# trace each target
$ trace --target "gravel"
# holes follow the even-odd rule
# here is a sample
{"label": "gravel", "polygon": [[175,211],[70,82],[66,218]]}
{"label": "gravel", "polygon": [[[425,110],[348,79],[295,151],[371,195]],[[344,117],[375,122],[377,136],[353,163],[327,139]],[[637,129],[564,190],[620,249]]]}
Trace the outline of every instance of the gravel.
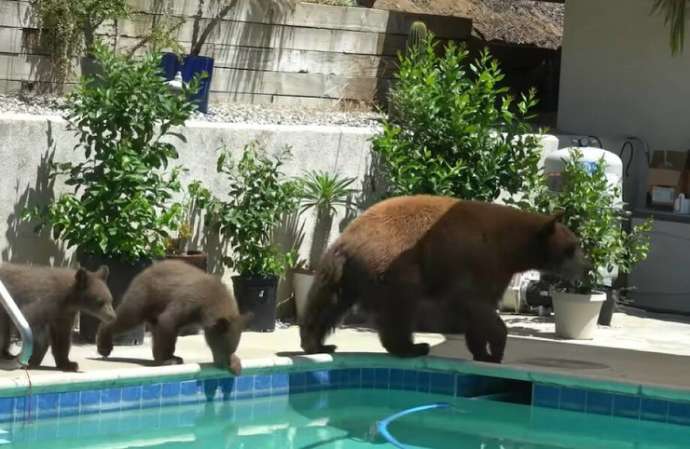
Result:
{"label": "gravel", "polygon": [[[209,106],[209,114],[195,113],[192,119],[210,122],[225,123],[239,123],[261,125],[275,124],[282,125],[311,125],[359,127],[372,128],[378,126],[382,115],[378,113],[369,111],[345,111],[314,109],[297,107],[239,104],[229,104]],[[20,96],[0,95],[0,112],[24,113],[38,115],[64,115],[66,111],[65,101],[63,97],[43,96]]]}

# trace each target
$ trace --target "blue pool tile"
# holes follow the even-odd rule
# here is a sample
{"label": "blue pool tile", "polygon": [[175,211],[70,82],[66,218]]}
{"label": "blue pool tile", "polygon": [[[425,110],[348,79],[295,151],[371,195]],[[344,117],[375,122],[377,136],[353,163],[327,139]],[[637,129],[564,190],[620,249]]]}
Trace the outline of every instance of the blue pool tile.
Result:
{"label": "blue pool tile", "polygon": [[344,376],[344,386],[350,388],[357,388],[361,387],[362,381],[361,382],[362,369],[346,369]]}
{"label": "blue pool tile", "polygon": [[613,395],[609,393],[593,391],[587,391],[587,404],[586,409],[587,413],[606,415],[611,415],[613,412]]}
{"label": "blue pool tile", "polygon": [[560,388],[553,386],[541,384],[535,384],[533,388],[533,405],[541,407],[558,408],[560,400]]}
{"label": "blue pool tile", "polygon": [[239,399],[242,398],[249,398],[253,396],[254,382],[253,376],[241,376],[236,379],[235,397]]}
{"label": "blue pool tile", "polygon": [[641,401],[639,397],[628,395],[614,395],[614,416],[638,419],[640,416]]}
{"label": "blue pool tile", "polygon": [[560,408],[564,410],[584,412],[586,408],[587,398],[587,394],[584,390],[576,388],[562,387],[560,395]]}
{"label": "blue pool tile", "polygon": [[481,389],[481,380],[480,376],[469,374],[458,374],[456,377],[456,395],[463,397],[473,397],[482,394]]}
{"label": "blue pool tile", "polygon": [[403,390],[416,391],[417,389],[418,375],[418,371],[414,370],[403,370]]}
{"label": "blue pool tile", "polygon": [[271,377],[271,388],[273,393],[281,394],[289,392],[289,377],[287,373],[274,373]]}
{"label": "blue pool tile", "polygon": [[272,381],[270,373],[265,375],[258,375],[254,376],[254,397],[261,397],[270,396],[271,392],[271,385]]}
{"label": "blue pool tile", "polygon": [[142,386],[142,401],[144,404],[149,403],[153,403],[160,402],[162,389],[162,384],[156,383],[158,384],[150,384]]}
{"label": "blue pool tile", "polygon": [[197,380],[188,380],[180,383],[180,392],[181,400],[186,402],[198,400],[200,398],[203,384],[203,381]]}
{"label": "blue pool tile", "polygon": [[684,402],[685,403],[677,402],[669,402],[668,407],[668,422],[670,423],[688,426],[690,423],[690,403]]}
{"label": "blue pool tile", "polygon": [[73,392],[67,392],[59,393],[58,397],[59,411],[59,417],[66,417],[78,415],[80,413],[79,400],[80,394],[77,390]]}
{"label": "blue pool tile", "polygon": [[370,368],[363,368],[361,374],[361,386],[366,389],[370,389],[375,387],[375,382],[376,374],[374,369]]}
{"label": "blue pool tile", "polygon": [[390,377],[390,369],[386,368],[375,368],[375,375],[374,384],[375,388],[380,389],[386,389],[389,387]]}
{"label": "blue pool tile", "polygon": [[165,399],[176,398],[180,396],[180,382],[167,382],[162,384],[162,397]]}
{"label": "blue pool tile", "polygon": [[425,392],[425,393],[429,392],[430,384],[430,373],[425,371],[419,371],[417,379],[417,391],[420,392]]}
{"label": "blue pool tile", "polygon": [[57,393],[43,393],[38,395],[38,411],[40,417],[50,417],[57,416],[58,412],[58,401],[59,397]]}
{"label": "blue pool tile", "polygon": [[121,404],[123,408],[131,409],[134,408],[139,408],[141,404],[142,394],[142,385],[136,385],[134,386],[127,386],[122,388],[122,402]]}
{"label": "blue pool tile", "polygon": [[101,390],[101,409],[110,411],[119,410],[122,404],[122,388],[111,388],[107,389]]}
{"label": "blue pool tile", "polygon": [[330,384],[331,388],[335,389],[342,388],[345,383],[345,369],[336,369],[330,371]]}
{"label": "blue pool tile", "polygon": [[390,389],[403,389],[404,383],[404,371],[401,369],[390,369]]}
{"label": "blue pool tile", "polygon": [[306,382],[306,386],[308,390],[316,390],[325,389],[329,387],[330,383],[330,372],[325,370],[315,371],[307,372],[306,375],[307,380]]}
{"label": "blue pool tile", "polygon": [[14,408],[15,414],[22,416],[26,414],[35,414],[38,407],[38,398],[35,396],[23,396],[15,398],[14,403]]}
{"label": "blue pool tile", "polygon": [[100,406],[100,391],[96,390],[85,390],[80,392],[80,406],[82,409],[97,408]]}
{"label": "blue pool tile", "polygon": [[654,399],[648,398],[643,398],[641,406],[641,419],[646,420],[662,422],[666,421],[668,413],[668,402],[663,400]]}
{"label": "blue pool tile", "polygon": [[306,377],[306,373],[302,372],[295,372],[289,374],[289,384],[290,392],[301,392],[305,390],[306,386],[307,379]]}
{"label": "blue pool tile", "polygon": [[455,382],[454,375],[446,373],[432,373],[430,377],[430,392],[432,393],[448,395],[453,395],[455,391]]}
{"label": "blue pool tile", "polygon": [[236,387],[235,389],[236,377],[225,377],[220,380],[220,385],[219,385],[222,396],[224,400],[228,400],[236,397],[235,393]]}
{"label": "blue pool tile", "polygon": [[6,398],[0,398],[0,420],[5,421],[9,420],[13,416],[15,407],[15,398],[11,397]]}
{"label": "blue pool tile", "polygon": [[215,397],[220,384],[219,379],[215,378],[210,379],[204,379],[203,384],[203,389],[205,397],[207,401],[212,401]]}

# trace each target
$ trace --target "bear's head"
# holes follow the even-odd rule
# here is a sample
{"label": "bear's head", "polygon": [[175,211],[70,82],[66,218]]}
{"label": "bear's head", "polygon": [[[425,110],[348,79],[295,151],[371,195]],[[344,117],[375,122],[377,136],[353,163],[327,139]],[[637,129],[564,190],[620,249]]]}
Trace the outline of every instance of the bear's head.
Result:
{"label": "bear's head", "polygon": [[214,363],[219,369],[228,369],[236,375],[240,375],[241,369],[240,359],[235,355],[235,353],[239,345],[241,335],[253,317],[253,313],[250,312],[233,318],[219,318],[203,328],[206,342],[212,352]]}
{"label": "bear's head", "polygon": [[564,280],[572,282],[580,280],[592,267],[581,248],[577,237],[569,228],[562,223],[563,214],[560,213],[549,218],[539,231],[537,237],[538,250],[542,256],[542,262],[539,269]]}
{"label": "bear's head", "polygon": [[93,316],[104,322],[110,322],[116,318],[116,314],[113,305],[113,299],[110,291],[106,283],[109,274],[109,270],[107,266],[101,266],[97,271],[92,272],[80,267],[76,272],[75,277],[73,300],[76,308]]}

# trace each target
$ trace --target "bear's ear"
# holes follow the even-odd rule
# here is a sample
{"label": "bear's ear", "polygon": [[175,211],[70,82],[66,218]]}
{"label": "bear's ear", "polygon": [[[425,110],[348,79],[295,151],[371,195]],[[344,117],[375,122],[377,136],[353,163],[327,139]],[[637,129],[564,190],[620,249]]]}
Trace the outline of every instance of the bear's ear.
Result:
{"label": "bear's ear", "polygon": [[557,224],[563,222],[564,211],[560,211],[550,217],[547,222],[543,225],[539,231],[539,236],[543,238],[549,237],[555,230]]}
{"label": "bear's ear", "polygon": [[107,281],[109,274],[109,267],[106,265],[101,265],[95,274],[99,277],[104,281]]}
{"label": "bear's ear", "polygon": [[88,282],[88,274],[84,268],[79,268],[76,273],[75,275],[75,279],[77,288],[82,289],[86,287]]}

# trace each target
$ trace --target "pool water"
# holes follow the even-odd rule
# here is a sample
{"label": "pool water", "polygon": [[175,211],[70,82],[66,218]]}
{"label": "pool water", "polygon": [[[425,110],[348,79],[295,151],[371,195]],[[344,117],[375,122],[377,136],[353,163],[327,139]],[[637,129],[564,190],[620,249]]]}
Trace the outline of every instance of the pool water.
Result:
{"label": "pool water", "polygon": [[403,417],[389,425],[390,433],[410,448],[457,449],[551,449],[686,448],[690,430],[686,427],[620,418],[539,408],[526,405],[395,390],[340,389],[231,401],[222,401],[132,410],[110,411],[87,415],[36,420],[29,423],[8,423],[0,425],[1,447],[66,449],[71,448],[116,449],[137,448],[176,449],[198,448],[221,449],[382,449],[393,448],[375,431],[376,422],[404,409],[436,402],[449,402],[451,408],[430,410]]}

